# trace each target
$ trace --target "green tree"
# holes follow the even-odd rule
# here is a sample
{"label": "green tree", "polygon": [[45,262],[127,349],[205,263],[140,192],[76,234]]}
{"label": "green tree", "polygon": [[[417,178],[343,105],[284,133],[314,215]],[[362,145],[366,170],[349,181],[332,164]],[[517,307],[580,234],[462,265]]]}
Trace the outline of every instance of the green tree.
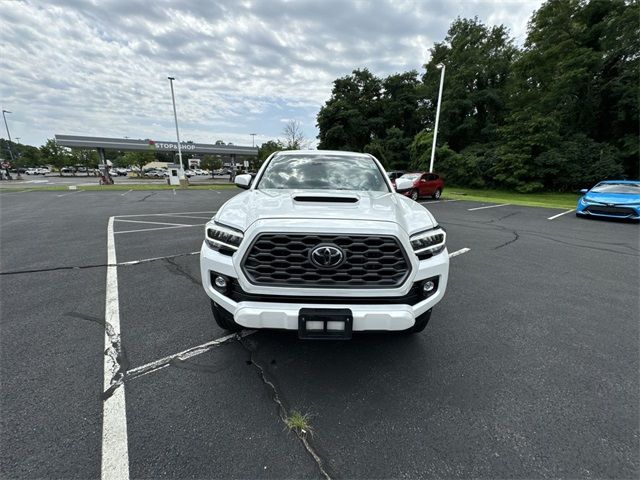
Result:
{"label": "green tree", "polygon": [[210,171],[212,178],[214,170],[219,170],[222,166],[222,160],[217,157],[213,155],[205,155],[201,162],[201,166],[206,169]]}
{"label": "green tree", "polygon": [[496,137],[496,129],[501,124],[506,112],[506,84],[511,65],[517,51],[504,25],[489,27],[480,22],[478,18],[470,19],[457,18],[451,25],[443,42],[435,44],[431,50],[431,59],[425,66],[426,72],[423,77],[425,101],[422,108],[426,123],[431,129],[434,124],[440,78],[440,71],[436,66],[443,63],[446,67],[446,71],[438,137],[440,144],[448,143],[452,149],[459,151],[472,144],[493,141]]}
{"label": "green tree", "polygon": [[73,164],[73,160],[67,148],[62,146],[58,145],[55,139],[48,139],[45,145],[41,146],[40,149],[42,160],[46,163],[51,165],[59,171],[62,177],[62,168]]}
{"label": "green tree", "polygon": [[143,177],[143,169],[145,165],[155,160],[154,152],[150,151],[136,151],[134,152],[126,152],[124,155],[124,163],[128,166],[134,166],[139,169],[137,173],[139,177]]}
{"label": "green tree", "polygon": [[86,168],[86,175],[89,176],[91,169],[95,169],[99,162],[98,155],[95,150],[87,149],[73,149],[72,152],[73,164],[76,166],[80,165]]}
{"label": "green tree", "polygon": [[20,149],[18,150],[22,166],[29,166],[34,167],[38,166],[43,165],[43,161],[40,150],[36,147],[29,145],[20,145]]}
{"label": "green tree", "polygon": [[628,175],[638,176],[638,117],[637,80],[640,76],[639,61],[638,2],[610,1],[549,0],[532,17],[524,50],[513,66],[510,82],[510,113],[500,131],[500,144],[496,149],[496,166],[491,170],[497,183],[523,191],[547,188],[562,190],[580,188],[586,180],[619,176],[625,170]]}
{"label": "green tree", "polygon": [[263,143],[258,149],[258,161],[260,165],[273,153],[277,151],[285,150],[284,145],[279,141],[270,140]]}
{"label": "green tree", "polygon": [[353,71],[351,75],[340,78],[334,81],[331,97],[320,110],[317,117],[317,125],[319,129],[319,149],[327,149],[361,151],[369,144],[374,136],[383,137],[385,129],[382,114],[381,95],[382,81],[366,69]]}

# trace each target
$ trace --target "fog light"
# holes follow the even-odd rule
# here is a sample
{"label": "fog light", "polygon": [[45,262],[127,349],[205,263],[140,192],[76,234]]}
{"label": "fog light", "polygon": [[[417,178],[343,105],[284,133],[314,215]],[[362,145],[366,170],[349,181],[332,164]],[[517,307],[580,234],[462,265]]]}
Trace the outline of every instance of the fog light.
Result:
{"label": "fog light", "polygon": [[428,280],[424,282],[423,287],[423,291],[426,295],[427,294],[433,291],[435,287],[435,283],[433,281],[429,280]]}
{"label": "fog light", "polygon": [[216,289],[221,290],[225,290],[227,287],[228,283],[226,278],[222,276],[216,276],[214,282]]}

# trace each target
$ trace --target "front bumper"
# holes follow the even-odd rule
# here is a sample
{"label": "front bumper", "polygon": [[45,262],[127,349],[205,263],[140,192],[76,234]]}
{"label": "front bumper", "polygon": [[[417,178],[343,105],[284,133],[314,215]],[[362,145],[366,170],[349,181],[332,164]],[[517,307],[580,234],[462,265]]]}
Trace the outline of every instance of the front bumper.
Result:
{"label": "front bumper", "polygon": [[603,218],[608,218],[636,220],[640,220],[640,207],[632,205],[607,205],[591,203],[584,204],[579,200],[576,210],[577,215],[586,217]]}
{"label": "front bumper", "polygon": [[[448,279],[449,260],[446,248],[438,255],[422,261],[415,260],[415,265],[405,284],[395,292],[371,291],[355,291],[345,296],[345,290],[326,290],[321,293],[304,289],[280,288],[276,291],[253,291],[245,292],[247,285],[239,275],[233,257],[222,254],[203,243],[200,256],[202,282],[206,293],[215,303],[233,315],[235,322],[247,328],[267,328],[293,330],[298,330],[298,319],[301,308],[321,308],[350,309],[353,317],[353,331],[383,330],[390,331],[406,330],[414,325],[416,317],[425,313],[440,301],[444,295]],[[212,284],[212,272],[226,276],[242,293],[229,291],[223,294],[216,290]],[[421,287],[423,280],[437,278],[437,288],[426,298],[416,293]]]}

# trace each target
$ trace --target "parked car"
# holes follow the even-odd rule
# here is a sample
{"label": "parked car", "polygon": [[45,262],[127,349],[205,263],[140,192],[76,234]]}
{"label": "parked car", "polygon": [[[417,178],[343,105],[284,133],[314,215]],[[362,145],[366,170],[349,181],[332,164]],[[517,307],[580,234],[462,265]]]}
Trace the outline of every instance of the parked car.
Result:
{"label": "parked car", "polygon": [[409,180],[411,184],[408,188],[398,189],[398,193],[402,194],[409,197],[415,201],[422,197],[431,197],[435,199],[440,199],[444,186],[444,182],[441,176],[434,173],[416,172],[414,173],[407,173],[398,178]]}
{"label": "parked car", "polygon": [[62,173],[75,173],[75,168],[71,167],[64,167],[59,171]]}
{"label": "parked car", "polygon": [[50,173],[50,169],[47,167],[40,167],[37,169],[38,173],[38,174],[45,175],[49,173]]}
{"label": "parked car", "polygon": [[38,175],[39,173],[37,168],[27,168],[25,173],[28,175]]}
{"label": "parked car", "polygon": [[210,299],[214,319],[221,328],[234,331],[244,328],[272,328],[296,330],[300,338],[350,338],[353,331],[377,330],[419,332],[427,325],[433,308],[443,297],[447,284],[449,264],[445,232],[426,208],[395,192],[380,163],[369,154],[327,151],[284,151],[272,154],[255,178],[248,174],[236,176],[235,184],[247,191],[232,198],[219,208],[215,217],[205,225],[205,235],[200,254],[200,268],[203,287]]}
{"label": "parked car", "polygon": [[195,174],[196,175],[205,175],[205,172],[201,169],[195,169],[193,170]]}
{"label": "parked car", "polygon": [[126,168],[115,168],[113,171],[116,175],[121,176],[127,176],[128,173]]}
{"label": "parked car", "polygon": [[577,217],[589,217],[612,218],[640,220],[640,180],[612,180],[599,182],[597,185],[590,189],[585,189],[581,190],[582,196],[578,201],[576,211]]}
{"label": "parked car", "polygon": [[394,188],[396,187],[396,179],[400,177],[406,173],[403,171],[388,171],[387,174]]}
{"label": "parked car", "polygon": [[152,169],[145,171],[144,175],[151,178],[164,178],[164,174],[162,171],[155,169]]}

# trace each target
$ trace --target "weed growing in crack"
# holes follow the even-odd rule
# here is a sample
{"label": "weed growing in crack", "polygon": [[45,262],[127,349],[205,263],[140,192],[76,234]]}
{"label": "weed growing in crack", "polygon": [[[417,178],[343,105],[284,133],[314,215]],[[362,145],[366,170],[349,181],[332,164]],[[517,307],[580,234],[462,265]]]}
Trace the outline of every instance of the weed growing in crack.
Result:
{"label": "weed growing in crack", "polygon": [[295,433],[304,435],[309,434],[313,435],[313,430],[309,422],[312,414],[307,413],[303,414],[297,410],[293,410],[291,414],[285,418],[284,422],[287,428]]}

